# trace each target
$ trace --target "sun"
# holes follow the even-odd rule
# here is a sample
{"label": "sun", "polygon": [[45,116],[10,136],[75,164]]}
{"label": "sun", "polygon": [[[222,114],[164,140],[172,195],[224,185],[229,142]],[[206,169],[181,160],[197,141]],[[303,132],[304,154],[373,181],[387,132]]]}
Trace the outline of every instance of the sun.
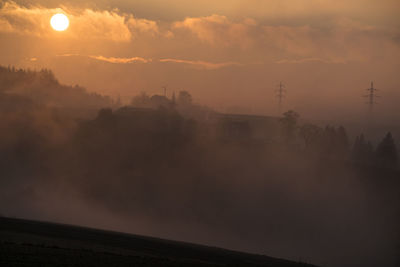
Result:
{"label": "sun", "polygon": [[67,16],[61,13],[59,13],[54,15],[53,15],[50,21],[50,23],[53,29],[57,31],[65,31],[69,26],[69,20]]}

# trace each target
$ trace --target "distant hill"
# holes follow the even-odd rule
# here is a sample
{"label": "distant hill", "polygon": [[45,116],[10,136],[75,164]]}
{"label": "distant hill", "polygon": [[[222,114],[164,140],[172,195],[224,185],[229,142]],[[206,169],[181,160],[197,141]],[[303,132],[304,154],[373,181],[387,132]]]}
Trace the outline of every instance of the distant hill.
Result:
{"label": "distant hill", "polygon": [[108,107],[112,105],[112,100],[107,96],[103,96],[99,94],[87,92],[85,88],[78,86],[68,86],[60,84],[51,70],[43,69],[38,71],[19,69],[12,67],[4,67],[0,66],[0,94],[6,94],[17,95],[21,97],[24,97],[36,104],[52,107],[65,108],[73,108],[77,109],[81,108],[90,109],[98,109],[104,107]]}
{"label": "distant hill", "polygon": [[163,266],[250,266],[290,267],[313,266],[308,264],[300,263],[258,255],[250,254],[180,242],[94,229],[58,224],[0,217],[0,266],[54,266]]}

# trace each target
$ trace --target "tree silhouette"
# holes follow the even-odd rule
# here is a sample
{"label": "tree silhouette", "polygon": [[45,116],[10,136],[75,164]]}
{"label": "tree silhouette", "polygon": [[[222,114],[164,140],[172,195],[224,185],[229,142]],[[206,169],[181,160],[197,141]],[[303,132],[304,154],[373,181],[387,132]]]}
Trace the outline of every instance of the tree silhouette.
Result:
{"label": "tree silhouette", "polygon": [[342,125],[340,127],[336,129],[333,127],[329,127],[327,133],[329,137],[328,141],[330,142],[326,145],[328,145],[329,149],[328,149],[331,154],[332,155],[338,158],[342,158],[347,157],[349,148],[349,143],[347,134],[345,129]]}
{"label": "tree silhouette", "polygon": [[190,93],[186,91],[180,91],[178,97],[177,101],[179,105],[187,106],[192,104],[192,97]]}
{"label": "tree silhouette", "polygon": [[131,105],[135,107],[146,108],[147,108],[151,107],[151,103],[150,96],[149,96],[144,92],[143,92],[138,95],[133,97],[131,101]]}
{"label": "tree silhouette", "polygon": [[34,71],[22,69],[8,68],[0,66],[0,91],[2,92],[29,98],[36,104],[61,108],[88,109],[99,109],[105,107],[111,106],[112,102],[110,97],[100,95],[96,93],[88,93],[85,88],[78,86],[68,86],[60,84],[51,70],[45,69],[38,71]]}
{"label": "tree silhouette", "polygon": [[369,164],[373,161],[374,151],[372,143],[370,141],[366,141],[364,134],[359,135],[361,136],[357,136],[354,144],[352,153],[353,159],[354,160],[361,163],[365,163]]}
{"label": "tree silhouette", "polygon": [[339,143],[340,148],[346,151],[349,149],[349,141],[347,133],[344,127],[342,126],[340,126],[337,131],[338,145]]}
{"label": "tree silhouette", "polygon": [[308,149],[313,146],[316,146],[317,144],[320,140],[322,132],[322,129],[319,127],[310,123],[302,125],[299,129],[299,135],[304,141],[305,148]]}
{"label": "tree silhouette", "polygon": [[376,154],[378,162],[381,166],[388,167],[396,167],[398,158],[396,145],[391,133],[389,132],[384,138],[378,146],[376,152]]}

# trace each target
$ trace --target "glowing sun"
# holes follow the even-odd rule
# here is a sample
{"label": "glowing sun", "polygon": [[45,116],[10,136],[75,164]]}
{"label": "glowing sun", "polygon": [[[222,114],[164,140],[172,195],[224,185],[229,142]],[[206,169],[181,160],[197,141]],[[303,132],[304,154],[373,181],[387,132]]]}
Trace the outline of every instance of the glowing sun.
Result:
{"label": "glowing sun", "polygon": [[68,28],[69,24],[69,20],[67,16],[61,13],[60,13],[53,15],[50,21],[50,23],[53,29],[57,31],[64,31]]}

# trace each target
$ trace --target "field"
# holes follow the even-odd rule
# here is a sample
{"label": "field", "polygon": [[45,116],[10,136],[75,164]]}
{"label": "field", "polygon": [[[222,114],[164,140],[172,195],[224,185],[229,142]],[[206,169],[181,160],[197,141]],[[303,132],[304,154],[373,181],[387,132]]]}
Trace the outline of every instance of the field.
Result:
{"label": "field", "polygon": [[282,267],[313,266],[306,264],[293,262],[260,255],[256,255],[186,243],[107,231],[74,226],[8,218],[0,218],[0,266],[127,266],[238,266],[261,266]]}

